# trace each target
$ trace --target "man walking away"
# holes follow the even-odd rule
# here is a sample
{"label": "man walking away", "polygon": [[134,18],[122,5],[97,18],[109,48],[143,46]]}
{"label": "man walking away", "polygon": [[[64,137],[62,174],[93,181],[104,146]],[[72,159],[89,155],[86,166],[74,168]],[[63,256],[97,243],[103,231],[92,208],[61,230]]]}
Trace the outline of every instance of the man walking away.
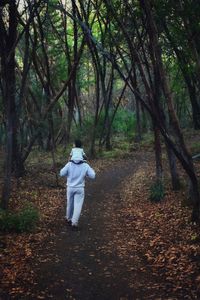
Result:
{"label": "man walking away", "polygon": [[67,196],[66,219],[69,225],[72,225],[72,229],[74,230],[78,230],[78,224],[83,204],[85,195],[85,178],[88,177],[92,179],[94,179],[96,174],[94,170],[89,166],[89,164],[83,161],[69,161],[60,171],[60,176],[65,176],[67,179],[67,190],[66,192]]}

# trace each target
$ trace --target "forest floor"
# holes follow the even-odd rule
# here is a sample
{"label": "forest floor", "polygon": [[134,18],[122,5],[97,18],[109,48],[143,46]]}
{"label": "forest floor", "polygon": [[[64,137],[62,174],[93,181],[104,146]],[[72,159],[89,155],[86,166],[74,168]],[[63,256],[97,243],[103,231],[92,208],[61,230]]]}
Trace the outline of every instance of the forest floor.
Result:
{"label": "forest floor", "polygon": [[[63,179],[58,179],[62,187],[56,189],[53,173],[41,164],[37,167],[29,165],[29,170],[25,178],[16,183],[13,193],[12,200],[13,205],[17,203],[33,202],[40,209],[40,222],[35,232],[19,234],[15,233],[1,234],[0,270],[1,276],[0,299],[37,299],[112,300],[158,299],[162,300],[189,299],[200,299],[200,245],[199,226],[190,223],[191,209],[183,204],[186,197],[186,189],[182,188],[179,192],[171,191],[169,179],[166,179],[166,190],[164,199],[158,203],[152,203],[149,199],[149,188],[154,179],[154,152],[142,150],[134,152],[127,158],[105,160],[101,159],[89,162],[95,168],[97,175],[95,181],[88,181],[86,185],[86,196],[84,206],[80,220],[80,231],[74,232],[64,222],[65,206],[65,183]],[[200,172],[200,163],[197,167]]]}

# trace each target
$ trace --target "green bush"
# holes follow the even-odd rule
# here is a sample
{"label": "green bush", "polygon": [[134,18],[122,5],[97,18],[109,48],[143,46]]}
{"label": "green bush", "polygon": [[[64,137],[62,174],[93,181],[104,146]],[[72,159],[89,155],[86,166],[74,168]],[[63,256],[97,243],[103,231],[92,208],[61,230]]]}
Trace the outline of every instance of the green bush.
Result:
{"label": "green bush", "polygon": [[136,121],[135,114],[132,112],[128,110],[122,109],[118,109],[117,114],[116,112],[115,118],[113,122],[113,132],[118,134],[122,134],[128,137],[130,136],[132,137],[134,133],[136,126]]}
{"label": "green bush", "polygon": [[[134,113],[128,110],[122,109],[118,109],[118,110],[115,116],[112,126],[112,132],[115,136],[120,134],[126,137],[133,136],[135,129],[136,125],[136,121]],[[92,129],[94,126],[94,116],[90,115],[87,115],[84,119],[81,127],[79,126],[73,126],[72,131],[72,136],[74,136],[82,138],[85,140],[89,139],[88,133],[90,134],[92,133]],[[104,127],[104,122],[105,112],[103,111],[99,117],[99,118],[96,130],[96,138],[99,138],[102,131],[103,125]],[[110,115],[110,119],[111,118],[113,111]]]}
{"label": "green bush", "polygon": [[158,202],[163,199],[165,194],[164,190],[164,186],[162,181],[160,180],[158,180],[152,184],[150,188],[150,200],[154,202]]}
{"label": "green bush", "polygon": [[[81,126],[79,125],[77,126],[73,125],[72,130],[72,137],[79,138],[86,143],[90,140],[92,131],[92,129],[94,126],[94,117],[91,115],[86,115],[84,119]],[[100,132],[99,128],[97,128],[97,132]]]}
{"label": "green bush", "polygon": [[0,211],[0,227],[2,231],[6,231],[11,232],[11,231],[18,232],[28,232],[32,231],[35,227],[39,219],[39,214],[37,209],[31,205],[26,205],[20,212],[16,213],[7,212],[3,210]]}
{"label": "green bush", "polygon": [[196,141],[190,144],[190,151],[191,151],[193,155],[198,154],[200,153],[200,141]]}

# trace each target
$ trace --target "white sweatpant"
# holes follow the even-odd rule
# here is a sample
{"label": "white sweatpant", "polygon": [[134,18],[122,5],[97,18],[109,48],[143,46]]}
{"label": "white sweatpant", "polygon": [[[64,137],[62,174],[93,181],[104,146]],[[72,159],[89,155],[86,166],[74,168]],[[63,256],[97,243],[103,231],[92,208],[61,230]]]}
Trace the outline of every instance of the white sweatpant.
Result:
{"label": "white sweatpant", "polygon": [[67,199],[66,216],[67,220],[71,220],[72,224],[73,225],[77,226],[80,216],[84,200],[84,187],[78,188],[67,187]]}

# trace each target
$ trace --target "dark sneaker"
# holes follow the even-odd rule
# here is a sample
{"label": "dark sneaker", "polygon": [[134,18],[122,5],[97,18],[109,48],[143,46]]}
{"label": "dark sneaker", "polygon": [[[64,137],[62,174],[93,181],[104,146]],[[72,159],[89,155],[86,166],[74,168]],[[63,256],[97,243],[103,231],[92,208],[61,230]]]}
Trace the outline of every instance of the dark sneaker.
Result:
{"label": "dark sneaker", "polygon": [[66,221],[67,225],[71,226],[72,224],[71,220],[67,220],[66,218]]}
{"label": "dark sneaker", "polygon": [[71,227],[72,231],[80,231],[79,227],[75,225],[72,225]]}

